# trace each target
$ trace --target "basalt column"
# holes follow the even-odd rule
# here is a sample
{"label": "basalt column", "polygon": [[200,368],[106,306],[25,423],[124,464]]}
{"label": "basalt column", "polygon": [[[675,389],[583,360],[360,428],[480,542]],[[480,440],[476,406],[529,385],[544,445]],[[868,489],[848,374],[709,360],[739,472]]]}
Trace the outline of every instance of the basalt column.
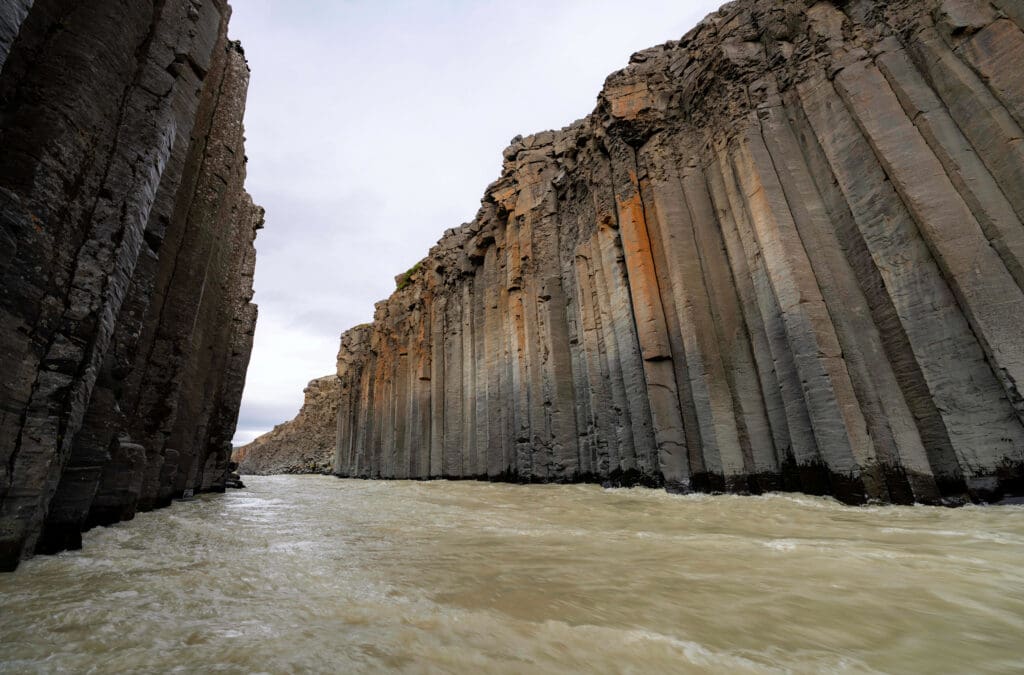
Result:
{"label": "basalt column", "polygon": [[[136,509],[156,505],[185,490],[222,489],[255,320],[251,297],[255,232],[262,224],[262,211],[245,195],[241,120],[249,74],[239,46],[227,40],[227,3],[180,0],[157,2],[39,0],[6,6],[0,19],[0,47],[10,25],[14,34],[0,77],[0,263],[0,357],[4,374],[0,395],[0,569],[13,569],[23,556],[79,546],[82,528],[132,517]],[[180,337],[174,359],[163,358],[162,341],[169,331]],[[156,472],[158,482],[147,487],[145,478]]]}
{"label": "basalt column", "polygon": [[910,0],[848,3],[739,0],[710,16],[683,38],[633,55],[627,68],[609,76],[593,114],[566,128],[514,140],[475,220],[448,232],[377,309],[373,326],[359,328],[342,338],[336,474],[374,478],[475,478],[663,485],[672,490],[752,492],[781,489],[830,494],[850,503],[989,501],[1024,492],[1024,125],[1024,33],[1019,3],[976,0]]}

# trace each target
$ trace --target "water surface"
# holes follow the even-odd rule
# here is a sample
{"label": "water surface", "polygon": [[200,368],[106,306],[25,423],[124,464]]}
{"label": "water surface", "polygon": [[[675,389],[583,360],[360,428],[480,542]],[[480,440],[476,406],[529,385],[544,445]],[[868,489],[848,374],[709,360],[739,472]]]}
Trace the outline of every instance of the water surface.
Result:
{"label": "water surface", "polygon": [[593,486],[520,486],[466,482],[370,482],[284,476],[246,478],[248,489],[199,499],[86,534],[84,551],[28,560],[15,574],[0,575],[0,672],[179,672],[634,673],[679,672],[1024,672],[1024,507],[845,507],[831,500],[798,496],[672,496],[657,490],[606,490]]}

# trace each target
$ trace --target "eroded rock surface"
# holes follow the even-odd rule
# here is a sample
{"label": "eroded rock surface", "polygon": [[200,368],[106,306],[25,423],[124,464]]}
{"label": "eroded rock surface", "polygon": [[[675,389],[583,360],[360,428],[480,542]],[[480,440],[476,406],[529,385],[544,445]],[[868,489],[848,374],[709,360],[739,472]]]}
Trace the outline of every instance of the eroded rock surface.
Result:
{"label": "eroded rock surface", "polygon": [[333,374],[309,382],[304,392],[304,403],[298,415],[291,421],[281,424],[249,444],[235,449],[232,459],[238,463],[238,471],[243,474],[254,474],[331,473],[333,466],[337,417],[340,400],[340,380]]}
{"label": "eroded rock surface", "polygon": [[851,503],[997,499],[1024,489],[1024,33],[1019,2],[956,0],[822,2],[742,0],[728,4],[680,40],[634,54],[628,67],[608,78],[594,114],[564,129],[516,139],[506,151],[502,176],[487,189],[476,220],[449,231],[391,298],[377,305],[373,328],[359,328],[343,337],[338,370],[341,385],[336,474],[370,478],[459,478],[664,484],[670,489],[748,492],[781,489],[832,495]]}
{"label": "eroded rock surface", "polygon": [[[256,316],[252,300],[253,241],[264,215],[244,191],[245,163],[242,122],[249,72],[239,44],[227,40],[228,5],[220,0],[96,1],[16,0],[0,9],[0,46],[6,56],[0,78],[0,358],[0,570],[13,569],[27,554],[80,546],[82,529],[133,517],[135,511],[164,505],[188,490],[223,490]],[[7,26],[16,26],[7,54]]]}

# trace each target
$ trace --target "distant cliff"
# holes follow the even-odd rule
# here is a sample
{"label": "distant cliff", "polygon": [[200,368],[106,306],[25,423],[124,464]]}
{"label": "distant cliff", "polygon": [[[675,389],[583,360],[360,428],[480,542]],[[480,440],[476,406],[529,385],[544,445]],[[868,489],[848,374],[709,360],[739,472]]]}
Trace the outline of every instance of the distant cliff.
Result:
{"label": "distant cliff", "polygon": [[331,473],[335,450],[336,422],[340,398],[340,382],[334,374],[310,382],[304,391],[305,399],[299,414],[291,421],[277,426],[251,443],[235,449],[232,459],[238,463],[238,471],[243,474]]}
{"label": "distant cliff", "polygon": [[373,478],[435,477],[662,484],[673,490],[752,492],[781,489],[833,495],[849,503],[992,500],[1024,490],[1024,124],[1024,13],[1017,1],[925,0],[831,2],[742,0],[728,4],[683,38],[633,55],[627,68],[609,77],[593,114],[565,129],[518,139],[506,150],[502,176],[487,189],[477,219],[447,233],[388,300],[378,304],[372,329],[359,329],[343,337],[338,370],[341,387],[336,474]]}
{"label": "distant cliff", "polygon": [[251,301],[255,235],[264,217],[244,190],[245,164],[242,123],[249,73],[240,45],[226,39],[229,8],[222,0],[13,1],[0,8],[0,369],[0,568],[10,571],[26,555],[80,546],[82,529],[133,517],[135,512],[164,505],[187,490],[223,490],[256,317]]}

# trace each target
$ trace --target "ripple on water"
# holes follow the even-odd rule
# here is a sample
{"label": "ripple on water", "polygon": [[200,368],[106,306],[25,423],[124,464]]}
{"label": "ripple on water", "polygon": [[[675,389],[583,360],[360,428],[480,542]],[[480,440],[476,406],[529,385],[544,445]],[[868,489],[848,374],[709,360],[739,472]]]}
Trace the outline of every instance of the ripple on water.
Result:
{"label": "ripple on water", "polygon": [[1011,672],[1024,668],[1024,507],[941,509],[910,507],[849,508],[827,498],[772,494],[757,497],[674,495],[655,490],[604,490],[595,486],[518,486],[461,482],[389,483],[283,476],[247,478],[248,489],[184,503],[85,535],[85,550],[32,560],[0,580],[0,671],[7,672],[551,672]]}

